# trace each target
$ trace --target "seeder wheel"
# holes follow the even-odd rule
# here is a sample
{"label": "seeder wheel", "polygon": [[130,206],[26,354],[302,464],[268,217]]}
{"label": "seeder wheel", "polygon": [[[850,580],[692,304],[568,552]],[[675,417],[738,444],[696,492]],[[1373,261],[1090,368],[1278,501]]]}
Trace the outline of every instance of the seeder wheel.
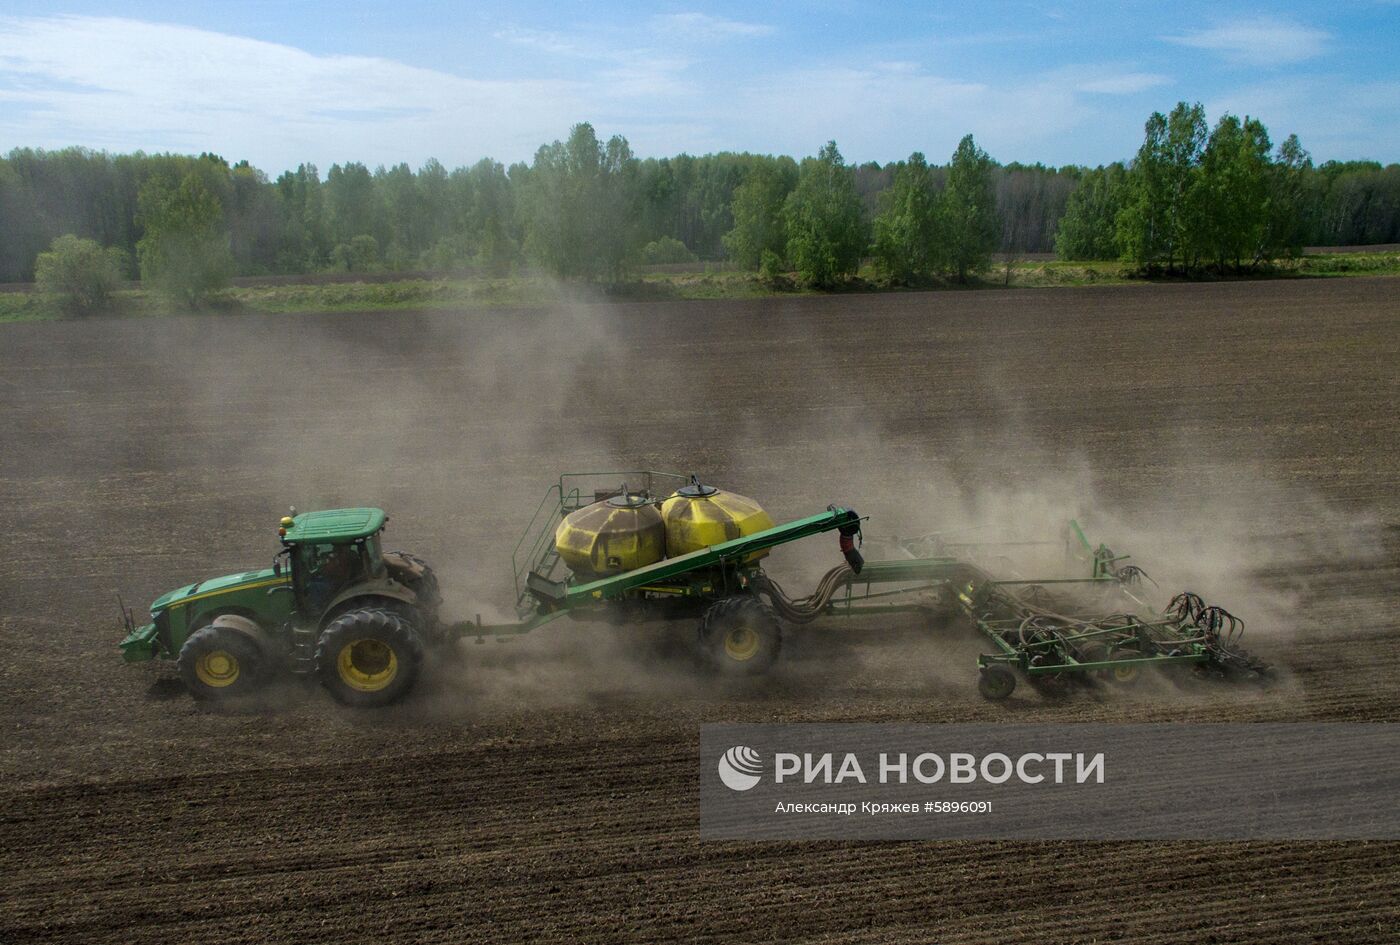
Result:
{"label": "seeder wheel", "polygon": [[[1064,641],[1055,629],[1028,621],[1021,628],[1022,649],[1029,654],[1027,661],[1029,668],[1063,666],[1067,661],[1067,650]],[[1073,681],[1073,674],[1067,670],[1028,674],[1028,680],[1034,689],[1046,698],[1057,698],[1066,695]]]}
{"label": "seeder wheel", "polygon": [[[1093,643],[1083,649],[1080,661],[1098,663],[1135,659],[1142,654],[1135,648],[1111,646],[1105,643]],[[1127,687],[1135,684],[1141,680],[1143,674],[1141,664],[1132,664],[1099,669],[1088,673],[1092,678],[1103,681],[1116,687]]]}
{"label": "seeder wheel", "polygon": [[1006,699],[1014,692],[1017,682],[1015,674],[1009,667],[993,664],[982,668],[979,677],[978,688],[981,695],[988,700],[997,701]]}
{"label": "seeder wheel", "polygon": [[[1105,672],[1105,679],[1110,683],[1116,686],[1125,687],[1133,685],[1140,681],[1142,677],[1142,664],[1130,664],[1128,665],[1114,666]],[[1119,651],[1110,658],[1115,660],[1134,659],[1139,655],[1132,651]]]}
{"label": "seeder wheel", "polygon": [[703,614],[698,633],[701,653],[710,667],[728,675],[754,675],[766,671],[777,659],[781,645],[781,628],[775,612],[756,597],[733,597],[716,602]]}

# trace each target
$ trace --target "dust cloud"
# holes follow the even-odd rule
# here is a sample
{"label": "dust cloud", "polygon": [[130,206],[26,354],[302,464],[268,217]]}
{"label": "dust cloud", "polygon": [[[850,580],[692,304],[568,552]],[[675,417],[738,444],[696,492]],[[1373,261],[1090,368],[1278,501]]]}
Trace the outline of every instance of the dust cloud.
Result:
{"label": "dust cloud", "polygon": [[[78,482],[71,515],[160,554],[140,573],[147,598],[182,583],[265,563],[276,550],[274,523],[287,508],[381,505],[392,514],[385,545],[425,555],[440,573],[447,617],[514,620],[511,551],[546,489],[561,471],[652,468],[700,475],[762,501],[779,522],[841,502],[868,516],[867,539],[937,533],[955,541],[1062,541],[1068,519],[1146,570],[1165,599],[1188,588],[1247,620],[1247,638],[1286,641],[1316,626],[1320,616],[1309,608],[1317,562],[1363,560],[1379,554],[1378,522],[1362,510],[1339,508],[1271,471],[1268,459],[1203,453],[1197,440],[1127,430],[1122,438],[1081,447],[1037,399],[1048,396],[993,360],[945,377],[929,369],[914,391],[880,361],[918,358],[919,351],[853,353],[859,327],[813,328],[822,310],[845,300],[748,306],[614,303],[559,286],[552,305],[441,313],[171,319],[113,324],[110,342],[132,360],[112,365],[98,349],[83,356],[112,379],[111,399],[86,411],[36,407],[35,427],[61,415],[61,438],[35,447],[27,462],[56,471],[55,491]],[[618,628],[562,619],[516,641],[460,644],[460,660],[434,672],[463,686],[437,686],[434,707],[580,703],[616,697],[701,699],[715,689],[689,665],[690,627]],[[912,618],[793,631],[776,686],[947,686],[974,696],[976,641]],[[775,549],[766,564],[791,592],[803,592],[840,558],[832,536]],[[1058,543],[1043,558],[1013,565],[1052,577],[1065,565]],[[141,480],[156,521],[124,493]],[[928,350],[944,366],[959,365],[957,353]]]}

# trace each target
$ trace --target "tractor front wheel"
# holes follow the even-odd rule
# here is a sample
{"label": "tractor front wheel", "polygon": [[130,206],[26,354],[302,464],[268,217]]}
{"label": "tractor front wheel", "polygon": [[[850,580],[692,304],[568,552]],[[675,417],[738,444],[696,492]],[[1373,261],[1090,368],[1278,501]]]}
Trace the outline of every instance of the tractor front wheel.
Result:
{"label": "tractor front wheel", "polygon": [[407,620],[397,614],[382,609],[363,609],[344,613],[331,622],[322,632],[316,646],[316,665],[321,681],[339,702],[358,707],[377,707],[390,704],[404,697],[414,686],[423,661],[423,644],[417,632]]}
{"label": "tractor front wheel", "polygon": [[195,698],[204,701],[227,701],[250,695],[262,687],[267,677],[267,664],[261,649],[245,635],[227,627],[206,626],[191,634],[180,649],[177,661],[179,673],[186,687]]}
{"label": "tractor front wheel", "polygon": [[777,659],[781,645],[781,631],[778,619],[773,610],[755,597],[734,597],[715,602],[703,615],[699,628],[699,642],[701,653],[709,666],[727,675],[756,675],[769,669]]}

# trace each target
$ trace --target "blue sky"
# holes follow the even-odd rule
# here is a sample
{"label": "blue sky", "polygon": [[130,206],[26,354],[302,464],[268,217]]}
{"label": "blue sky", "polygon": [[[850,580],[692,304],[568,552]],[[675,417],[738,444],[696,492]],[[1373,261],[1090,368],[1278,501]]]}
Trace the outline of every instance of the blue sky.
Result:
{"label": "blue sky", "polygon": [[805,156],[833,137],[849,161],[891,161],[918,150],[941,162],[968,131],[999,161],[1095,164],[1132,156],[1146,116],[1182,100],[1202,101],[1212,122],[1224,111],[1261,117],[1277,142],[1295,131],[1317,160],[1360,158],[1400,161],[1400,0],[1339,0],[1330,4],[1142,3],[699,3],[367,2],[344,0],[220,2],[7,2],[0,10],[0,152],[21,146],[219,153],[232,160],[245,158],[273,174],[302,162],[422,163],[431,156],[452,167],[488,156],[507,162],[527,160],[540,143],[565,136],[573,122],[590,120],[601,135],[623,134],[642,157],[734,149]]}

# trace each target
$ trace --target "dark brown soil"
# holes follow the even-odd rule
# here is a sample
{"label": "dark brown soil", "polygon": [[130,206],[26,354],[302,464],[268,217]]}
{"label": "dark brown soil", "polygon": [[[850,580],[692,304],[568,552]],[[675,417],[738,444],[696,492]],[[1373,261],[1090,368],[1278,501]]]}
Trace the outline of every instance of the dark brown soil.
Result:
{"label": "dark brown soil", "polygon": [[[0,510],[7,540],[0,566],[0,839],[0,942],[758,941],[938,942],[1393,942],[1400,924],[1400,847],[1392,843],[702,843],[698,836],[696,753],[701,722],[774,720],[1039,721],[1400,720],[1400,462],[1400,280],[1381,278],[608,306],[569,304],[529,311],[99,321],[0,325]],[[1250,644],[1283,667],[1285,682],[1269,692],[1159,684],[1132,694],[986,703],[975,694],[975,640],[904,619],[791,636],[778,674],[747,686],[717,688],[685,668],[685,628],[608,629],[563,621],[513,644],[465,644],[406,704],[371,714],[338,708],[315,686],[284,685],[259,706],[215,713],[193,705],[159,668],[119,664],[115,592],[138,609],[171,586],[269,561],[284,508],[377,503],[392,510],[391,545],[418,551],[438,564],[455,611],[504,618],[512,601],[509,555],[524,521],[559,470],[632,467],[701,471],[791,518],[842,500],[871,515],[871,535],[959,526],[972,513],[1012,523],[1083,500],[1106,537],[1165,582],[1184,575],[1250,620]],[[773,554],[790,591],[836,562],[834,539]]]}

